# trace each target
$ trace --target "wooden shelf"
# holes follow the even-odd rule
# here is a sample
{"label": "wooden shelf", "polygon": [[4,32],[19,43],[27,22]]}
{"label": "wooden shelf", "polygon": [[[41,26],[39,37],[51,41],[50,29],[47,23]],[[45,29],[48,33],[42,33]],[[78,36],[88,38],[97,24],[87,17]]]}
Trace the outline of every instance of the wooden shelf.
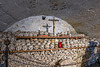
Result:
{"label": "wooden shelf", "polygon": [[[74,49],[80,49],[85,48],[96,47],[100,47],[100,46],[90,46],[88,47],[77,47],[65,48],[60,48],[48,49],[44,49],[32,50],[22,50],[16,51],[18,50],[9,51],[9,53],[16,53],[29,52],[35,52],[40,51],[44,51],[57,50],[61,50]],[[4,53],[4,51],[0,51],[0,53]]]}
{"label": "wooden shelf", "polygon": [[57,37],[59,36],[54,37],[50,36],[45,37],[35,36],[30,37],[32,36],[14,36],[17,38],[23,38],[21,39],[25,38],[24,39],[30,38],[28,39],[40,38],[46,39],[45,38],[49,39],[50,37],[50,39],[63,38],[68,38],[75,39],[86,38],[84,37],[73,37],[65,36],[61,36]]}

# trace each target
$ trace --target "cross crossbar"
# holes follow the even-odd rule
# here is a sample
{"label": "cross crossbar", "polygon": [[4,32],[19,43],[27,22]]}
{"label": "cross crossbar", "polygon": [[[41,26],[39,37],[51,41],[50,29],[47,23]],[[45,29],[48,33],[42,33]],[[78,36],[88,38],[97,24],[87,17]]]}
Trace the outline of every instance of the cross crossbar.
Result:
{"label": "cross crossbar", "polygon": [[48,28],[52,27],[47,24],[48,25],[42,27],[45,27],[47,32],[48,32]]}

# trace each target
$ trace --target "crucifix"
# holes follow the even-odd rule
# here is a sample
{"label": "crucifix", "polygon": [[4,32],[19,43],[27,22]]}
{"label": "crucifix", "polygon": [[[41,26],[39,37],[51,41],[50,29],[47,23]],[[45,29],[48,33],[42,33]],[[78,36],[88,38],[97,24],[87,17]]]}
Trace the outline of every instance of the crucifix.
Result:
{"label": "crucifix", "polygon": [[57,18],[56,20],[54,16],[53,19],[49,19],[49,21],[53,21],[53,35],[55,35],[55,21],[59,21]]}
{"label": "crucifix", "polygon": [[47,23],[46,26],[42,26],[45,27],[47,32],[48,32],[48,28],[52,27],[51,26],[50,27]]}

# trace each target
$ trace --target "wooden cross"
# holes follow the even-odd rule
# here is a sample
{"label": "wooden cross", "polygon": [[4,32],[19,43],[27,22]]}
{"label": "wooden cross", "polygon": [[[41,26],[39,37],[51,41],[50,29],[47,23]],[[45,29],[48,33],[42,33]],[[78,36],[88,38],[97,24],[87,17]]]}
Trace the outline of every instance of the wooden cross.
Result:
{"label": "wooden cross", "polygon": [[55,35],[55,21],[60,21],[54,18],[56,17],[53,17],[53,19],[49,19],[49,21],[53,21],[53,35]]}
{"label": "wooden cross", "polygon": [[48,25],[42,27],[45,27],[47,32],[48,32],[48,28],[50,27],[52,27],[47,24]]}

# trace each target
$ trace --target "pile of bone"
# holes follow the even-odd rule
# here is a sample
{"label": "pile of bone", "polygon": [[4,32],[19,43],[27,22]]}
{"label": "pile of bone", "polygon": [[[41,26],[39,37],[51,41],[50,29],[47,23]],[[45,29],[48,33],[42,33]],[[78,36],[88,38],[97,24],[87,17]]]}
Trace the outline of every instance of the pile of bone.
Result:
{"label": "pile of bone", "polygon": [[16,33],[15,31],[15,36],[32,36],[45,35],[51,36],[55,36],[68,35],[74,37],[79,37],[77,36],[82,37],[86,36],[83,34],[68,34],[64,32],[58,33],[57,33],[54,35],[52,34],[54,33],[49,33],[45,31],[39,31],[41,32],[33,31],[17,31]]}
{"label": "pile of bone", "polygon": [[20,40],[15,40],[17,41],[13,43],[15,44],[10,44],[9,46],[10,50],[14,50],[15,47],[17,51],[18,50],[31,50],[36,49],[34,50],[41,49],[49,49],[58,48],[58,43],[61,42],[62,42],[62,48],[64,48],[77,47],[88,46],[88,42],[84,42],[84,43],[79,40],[75,41],[77,40],[73,41],[75,40],[71,41],[73,40],[69,40],[69,43],[67,39],[35,39],[32,41],[28,40],[30,39],[25,40],[23,39],[18,39]]}
{"label": "pile of bone", "polygon": [[[26,31],[28,32],[24,31],[17,31],[16,33],[15,31],[15,36],[38,36],[38,34],[43,35],[49,35],[49,33],[44,31],[40,31],[40,33],[35,31]],[[53,34],[52,33],[52,35],[53,35]]]}
{"label": "pile of bone", "polygon": [[[36,61],[33,63],[38,62],[43,63],[49,65],[55,65],[58,61],[62,59],[63,60],[70,59],[74,61],[75,60],[78,60],[75,62],[81,62],[82,60],[82,55],[79,55],[78,52],[77,54],[78,50],[75,50],[74,52],[71,50],[58,50],[54,51],[48,51],[36,52],[22,53],[18,53],[19,56],[23,56],[23,57],[27,58],[25,61],[22,59],[14,55],[13,57],[12,55],[10,56],[17,60],[23,62],[27,62],[28,64],[27,59],[33,60],[31,59],[35,59],[32,61]],[[40,65],[38,63],[35,64]],[[15,62],[10,62],[13,63]],[[77,52],[75,52],[75,51],[76,51]],[[82,54],[82,51],[81,52]],[[77,59],[77,58],[78,58],[79,59]],[[10,63],[9,62],[9,64],[10,64]],[[16,64],[17,64],[17,63],[16,62]]]}
{"label": "pile of bone", "polygon": [[[88,41],[83,39],[77,39],[79,40],[71,39],[35,39],[32,41],[31,41],[28,39],[20,39],[16,40],[15,38],[11,38],[11,42],[9,46],[9,49],[12,50],[31,50],[36,49],[34,50],[41,49],[48,49],[59,48],[58,45],[59,42],[62,42],[62,48],[66,48],[75,47],[84,47],[89,45]],[[3,41],[1,45],[1,50],[5,50],[3,49],[6,47]]]}
{"label": "pile of bone", "polygon": [[12,50],[31,50],[36,49],[34,50],[41,49],[49,49],[58,48],[59,41],[60,42],[62,42],[62,48],[78,47],[88,47],[89,45],[89,43],[90,41],[97,42],[96,40],[90,40],[85,38],[79,39],[75,40],[77,39],[35,39],[32,41],[31,41],[28,39],[20,39],[16,40],[16,38],[15,38],[13,33],[9,32],[4,33],[6,32],[2,33],[0,33],[1,34],[0,37],[0,45],[1,43],[0,47],[2,51],[4,50],[6,46],[5,47],[4,40],[6,39],[7,35],[8,37],[11,42],[9,46],[9,49]]}

